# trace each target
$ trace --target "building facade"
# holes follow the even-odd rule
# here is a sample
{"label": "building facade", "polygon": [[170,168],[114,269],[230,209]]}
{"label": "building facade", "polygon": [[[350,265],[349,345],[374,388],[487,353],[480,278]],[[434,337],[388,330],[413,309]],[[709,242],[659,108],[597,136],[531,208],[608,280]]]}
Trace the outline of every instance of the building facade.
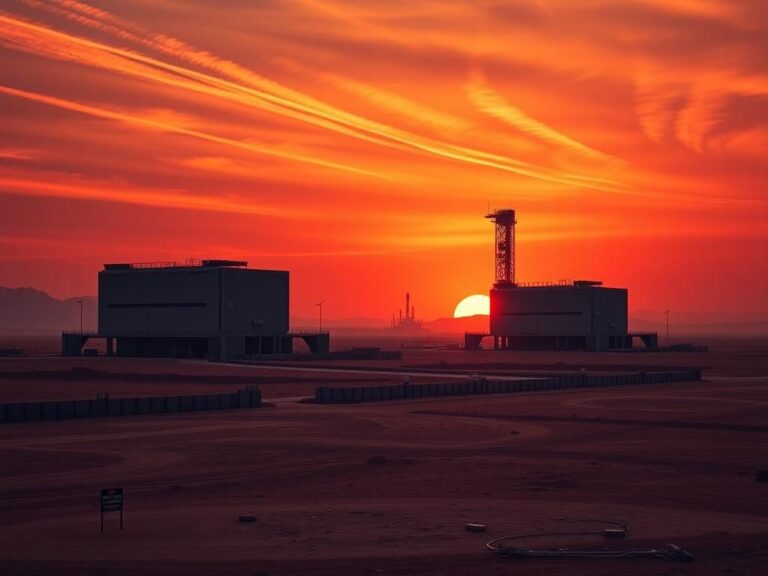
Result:
{"label": "building facade", "polygon": [[106,264],[98,277],[99,303],[98,336],[107,339],[107,352],[128,356],[204,357],[211,359],[239,358],[251,354],[289,353],[292,349],[292,341],[289,335],[289,272],[283,271],[246,269],[246,262],[219,260],[204,260],[200,263],[122,264]]}
{"label": "building facade", "polygon": [[513,285],[494,287],[490,293],[490,331],[496,349],[604,350],[631,347],[631,341],[627,342],[628,328],[628,293],[626,289],[603,287],[599,282],[577,281],[572,283],[533,286]]}

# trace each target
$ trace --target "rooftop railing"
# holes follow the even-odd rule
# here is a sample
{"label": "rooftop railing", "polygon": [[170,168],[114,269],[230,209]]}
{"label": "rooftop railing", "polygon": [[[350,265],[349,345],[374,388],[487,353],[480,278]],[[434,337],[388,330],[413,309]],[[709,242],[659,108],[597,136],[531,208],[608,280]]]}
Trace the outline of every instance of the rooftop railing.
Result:
{"label": "rooftop railing", "polygon": [[187,259],[180,261],[163,261],[147,262],[125,263],[109,263],[104,265],[104,270],[132,270],[151,269],[201,267],[233,267],[240,268],[247,267],[247,261],[242,261],[215,259],[206,259],[202,260],[196,259]]}

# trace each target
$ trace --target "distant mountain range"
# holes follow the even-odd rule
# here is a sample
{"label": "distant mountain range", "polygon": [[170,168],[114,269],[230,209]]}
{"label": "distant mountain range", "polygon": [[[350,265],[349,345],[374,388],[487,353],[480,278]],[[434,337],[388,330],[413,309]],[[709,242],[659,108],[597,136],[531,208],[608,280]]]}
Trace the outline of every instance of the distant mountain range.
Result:
{"label": "distant mountain range", "polygon": [[437,333],[443,333],[488,332],[489,328],[489,317],[486,315],[475,315],[475,316],[459,318],[442,318],[424,323],[424,328]]}
{"label": "distant mountain range", "polygon": [[97,325],[97,300],[92,295],[62,300],[54,298],[42,291],[27,287],[19,288],[10,288],[0,287],[0,334],[15,335],[55,334],[65,330],[80,330],[80,305],[78,301],[83,299],[83,330],[95,330]]}
{"label": "distant mountain range", "polygon": [[[669,320],[670,332],[673,339],[676,334],[729,335],[768,335],[768,314],[731,314],[720,312],[702,313],[694,315],[690,313],[671,311]],[[661,337],[666,334],[666,318],[664,312],[646,311],[633,312],[630,318],[630,330],[638,331],[658,332]]]}
{"label": "distant mountain range", "polygon": [[[56,299],[42,291],[31,288],[0,288],[0,334],[13,335],[57,334],[63,330],[76,330],[80,328],[80,305],[78,300],[83,299],[83,326],[85,330],[95,330],[97,325],[97,299],[91,295],[80,298]],[[670,332],[675,335],[682,334],[768,334],[768,314],[733,314],[722,312],[695,313],[680,311],[670,311]],[[468,332],[484,332],[488,330],[488,316],[475,316],[464,318],[443,318],[422,322],[423,331],[434,333],[453,334]],[[324,319],[323,328],[350,331],[389,331],[388,322],[382,319],[357,317],[345,319]],[[666,332],[666,315],[661,311],[641,310],[632,313],[630,319],[630,329],[634,331],[654,331],[662,335]],[[318,319],[291,318],[292,329],[318,329]]]}

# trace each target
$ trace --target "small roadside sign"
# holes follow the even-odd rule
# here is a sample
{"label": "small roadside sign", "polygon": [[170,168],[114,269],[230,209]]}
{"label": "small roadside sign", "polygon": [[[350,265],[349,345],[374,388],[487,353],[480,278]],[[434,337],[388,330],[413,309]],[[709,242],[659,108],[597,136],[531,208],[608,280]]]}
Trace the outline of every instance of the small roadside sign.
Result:
{"label": "small roadside sign", "polygon": [[100,493],[100,518],[101,532],[104,532],[104,512],[120,511],[120,529],[123,530],[123,505],[124,503],[123,488],[112,488],[110,489],[102,489]]}

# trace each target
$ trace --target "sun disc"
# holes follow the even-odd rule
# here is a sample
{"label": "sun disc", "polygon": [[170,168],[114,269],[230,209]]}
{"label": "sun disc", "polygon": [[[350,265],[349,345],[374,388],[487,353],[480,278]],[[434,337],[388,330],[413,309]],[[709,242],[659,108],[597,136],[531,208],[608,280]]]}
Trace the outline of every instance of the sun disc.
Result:
{"label": "sun disc", "polygon": [[478,315],[490,315],[490,300],[487,295],[475,294],[466,297],[458,303],[455,309],[453,317],[456,318],[468,317]]}

